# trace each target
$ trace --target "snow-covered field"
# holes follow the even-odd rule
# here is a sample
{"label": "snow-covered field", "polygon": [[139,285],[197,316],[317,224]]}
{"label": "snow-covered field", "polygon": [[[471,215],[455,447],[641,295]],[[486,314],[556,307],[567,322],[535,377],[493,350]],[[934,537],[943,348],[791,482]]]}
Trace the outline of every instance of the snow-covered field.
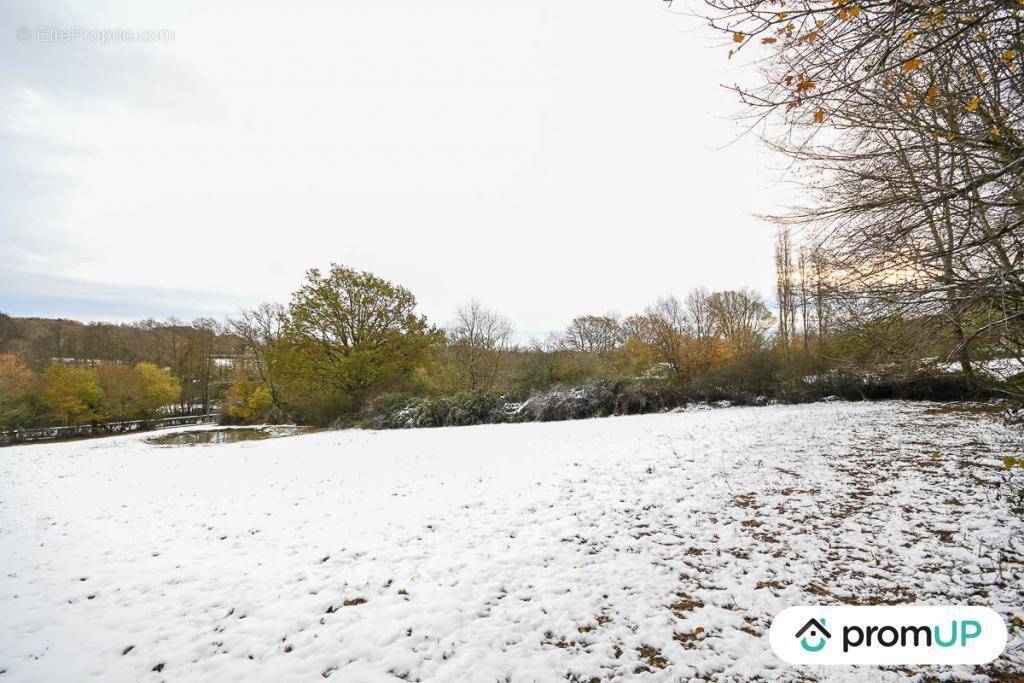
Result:
{"label": "snow-covered field", "polygon": [[[823,603],[960,603],[992,606],[1011,624],[1024,615],[1024,567],[1000,551],[1024,526],[993,497],[1001,456],[1020,451],[1019,435],[980,415],[902,403],[830,404],[713,410],[568,422],[386,432],[340,431],[226,445],[169,448],[147,445],[141,435],[0,449],[0,681],[160,680],[275,681],[343,680],[517,681],[826,679],[903,680],[913,675],[984,674],[973,669],[800,669],[783,665],[769,650],[766,632],[772,615],[788,605]],[[1010,625],[1011,643],[997,664],[1002,675],[1024,674],[1023,628]]]}

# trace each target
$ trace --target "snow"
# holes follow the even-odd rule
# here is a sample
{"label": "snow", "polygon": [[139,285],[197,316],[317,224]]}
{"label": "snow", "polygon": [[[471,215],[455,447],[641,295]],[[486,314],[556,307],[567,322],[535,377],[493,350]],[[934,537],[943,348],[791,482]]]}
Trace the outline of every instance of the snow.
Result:
{"label": "snow", "polygon": [[[997,380],[1008,380],[1024,371],[1024,366],[1018,358],[997,358],[986,360],[978,360],[972,361],[972,366],[975,372],[982,374]],[[962,365],[958,362],[944,362],[937,365],[939,369],[945,372],[961,373]]]}
{"label": "snow", "polygon": [[[140,435],[5,448],[0,458],[0,681],[237,680],[445,681],[734,680],[906,680],[907,670],[790,667],[773,656],[766,636],[772,615],[794,604],[905,602],[988,605],[1010,619],[1024,614],[1022,558],[1002,551],[1024,526],[994,495],[1002,455],[1019,452],[1020,435],[980,414],[891,401],[735,408],[577,421],[380,432],[346,430],[224,445],[170,448],[148,445]],[[1021,629],[1011,627],[1011,643],[998,663],[1002,674],[1024,672]],[[986,677],[982,671],[917,667],[915,674]]]}

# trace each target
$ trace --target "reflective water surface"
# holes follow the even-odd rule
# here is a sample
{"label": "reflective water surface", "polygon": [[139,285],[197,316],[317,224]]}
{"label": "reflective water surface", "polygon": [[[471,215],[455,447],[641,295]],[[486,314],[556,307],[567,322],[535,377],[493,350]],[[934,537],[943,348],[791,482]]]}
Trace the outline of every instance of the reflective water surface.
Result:
{"label": "reflective water surface", "polygon": [[271,427],[251,427],[171,432],[150,437],[146,439],[147,443],[164,446],[185,446],[232,443],[246,441],[253,441],[299,434],[308,430],[304,428],[295,426],[273,426]]}

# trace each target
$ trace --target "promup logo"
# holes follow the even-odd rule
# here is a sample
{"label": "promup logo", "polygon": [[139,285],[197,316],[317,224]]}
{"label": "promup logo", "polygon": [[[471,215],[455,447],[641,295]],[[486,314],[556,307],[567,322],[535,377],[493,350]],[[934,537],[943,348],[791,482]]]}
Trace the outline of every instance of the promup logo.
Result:
{"label": "promup logo", "polygon": [[[823,649],[831,635],[824,625],[825,618],[818,619],[812,618],[805,623],[796,634],[796,637],[800,639],[801,646],[808,652],[817,652]],[[809,637],[815,644],[813,645],[808,642]]]}
{"label": "promup logo", "polygon": [[990,608],[957,606],[847,606],[827,607],[788,607],[774,619],[769,635],[772,648],[779,657],[792,664],[984,664],[999,656],[1006,645],[1007,631],[1002,618]]}

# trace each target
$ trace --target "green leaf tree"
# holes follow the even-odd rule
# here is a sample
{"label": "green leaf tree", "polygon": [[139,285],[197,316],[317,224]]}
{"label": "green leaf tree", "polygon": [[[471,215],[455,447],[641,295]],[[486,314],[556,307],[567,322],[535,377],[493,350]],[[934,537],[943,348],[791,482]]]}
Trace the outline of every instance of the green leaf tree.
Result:
{"label": "green leaf tree", "polygon": [[156,417],[161,409],[178,401],[181,395],[182,389],[178,379],[167,370],[150,363],[143,362],[135,365],[133,372],[138,376],[141,389],[138,401],[138,412],[142,417],[147,418]]}
{"label": "green leaf tree", "polygon": [[273,401],[269,390],[264,386],[250,379],[242,378],[232,384],[225,397],[225,407],[229,416],[244,423],[257,423],[265,420],[273,408]]}
{"label": "green leaf tree", "polygon": [[302,396],[305,402],[316,403],[322,420],[326,413],[341,413],[357,409],[376,387],[406,378],[425,359],[431,345],[439,336],[415,310],[416,300],[410,291],[374,275],[334,264],[326,274],[315,268],[307,272],[305,284],[293,294],[286,337],[290,355],[291,392]]}
{"label": "green leaf tree", "polygon": [[102,419],[101,405],[103,397],[103,392],[95,369],[91,368],[65,366],[59,363],[53,363],[44,370],[41,377],[42,383],[41,402],[62,425],[81,424]]}
{"label": "green leaf tree", "polygon": [[179,400],[181,393],[180,383],[168,370],[162,369],[150,363],[140,363],[133,366],[115,363],[108,363],[97,367],[97,377],[103,393],[102,409],[105,419],[118,420],[152,419],[159,414],[160,409]]}

